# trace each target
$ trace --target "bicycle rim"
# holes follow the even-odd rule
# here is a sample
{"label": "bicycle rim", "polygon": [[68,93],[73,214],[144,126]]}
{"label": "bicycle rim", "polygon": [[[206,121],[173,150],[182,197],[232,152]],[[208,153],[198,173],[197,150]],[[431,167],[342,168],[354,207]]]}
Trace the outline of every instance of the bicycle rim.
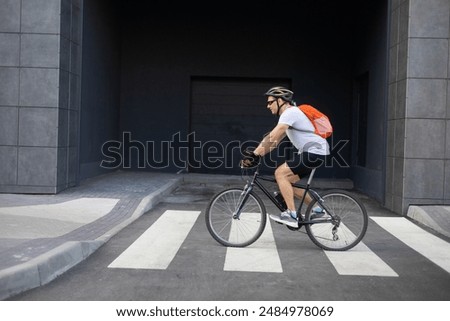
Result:
{"label": "bicycle rim", "polygon": [[[324,201],[324,205],[326,209],[338,216],[341,220],[338,227],[332,222],[317,223],[306,225],[306,231],[311,240],[318,246],[326,250],[339,251],[344,251],[350,249],[359,243],[366,233],[368,222],[367,212],[361,202],[351,195],[342,191],[331,191],[321,196]],[[318,202],[314,201],[309,206],[306,213],[308,221],[312,213],[312,208],[319,206]],[[325,217],[329,217],[327,214]]]}
{"label": "bicycle rim", "polygon": [[216,195],[211,201],[207,208],[205,217],[208,230],[215,240],[223,245],[233,247],[242,247],[250,245],[260,237],[264,230],[267,218],[265,208],[259,197],[252,193],[249,193],[248,198],[243,207],[239,219],[232,218],[241,203],[243,199],[243,190],[235,188],[223,191]]}

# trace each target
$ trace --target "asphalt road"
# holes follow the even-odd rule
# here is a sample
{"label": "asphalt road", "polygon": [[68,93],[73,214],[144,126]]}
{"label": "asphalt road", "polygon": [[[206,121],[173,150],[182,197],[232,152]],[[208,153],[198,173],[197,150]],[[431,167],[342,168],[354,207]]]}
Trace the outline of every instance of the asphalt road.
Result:
{"label": "asphalt road", "polygon": [[[330,256],[311,242],[304,231],[291,231],[281,225],[270,222],[272,242],[270,247],[262,258],[248,249],[233,254],[212,239],[205,226],[204,211],[212,194],[225,186],[218,185],[188,184],[179,188],[156,207],[120,232],[86,260],[49,284],[18,295],[10,300],[94,300],[205,301],[217,300],[226,301],[248,300],[275,301],[283,300],[296,301],[399,300],[450,300],[450,253],[441,253],[443,260],[435,259],[437,246],[430,242],[430,252],[412,247],[410,243],[401,240],[394,224],[382,225],[387,218],[407,227],[412,223],[384,209],[371,199],[361,196],[370,216],[369,227],[363,242],[366,250],[345,252],[336,257]],[[420,230],[419,237],[436,241],[438,245],[449,246],[448,240],[438,239],[430,231]],[[267,205],[269,212],[275,212],[273,207]],[[184,220],[175,219],[182,216]]]}

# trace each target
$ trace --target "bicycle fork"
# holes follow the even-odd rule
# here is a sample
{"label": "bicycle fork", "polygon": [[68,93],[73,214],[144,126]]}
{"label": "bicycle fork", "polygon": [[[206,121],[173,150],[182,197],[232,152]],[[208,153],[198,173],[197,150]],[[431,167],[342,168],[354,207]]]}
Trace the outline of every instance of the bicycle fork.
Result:
{"label": "bicycle fork", "polygon": [[250,192],[252,191],[253,187],[251,184],[246,184],[241,194],[241,197],[239,198],[243,199],[239,201],[238,206],[236,210],[233,214],[233,219],[235,219],[239,220],[240,218],[241,212],[245,204],[249,197]]}

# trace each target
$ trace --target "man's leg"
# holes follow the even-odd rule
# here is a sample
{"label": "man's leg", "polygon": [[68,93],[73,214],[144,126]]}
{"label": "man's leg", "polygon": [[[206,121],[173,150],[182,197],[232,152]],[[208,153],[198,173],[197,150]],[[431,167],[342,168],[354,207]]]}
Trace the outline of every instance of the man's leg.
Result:
{"label": "man's leg", "polygon": [[[275,176],[282,195],[285,200],[286,204],[290,210],[296,210],[293,197],[294,196],[301,200],[305,192],[305,190],[301,188],[296,187],[292,187],[292,183],[293,184],[300,180],[299,175],[293,173],[292,171],[286,163],[282,164],[284,165],[279,166],[275,172]],[[305,200],[305,205],[308,205],[312,200],[311,196],[307,193]],[[292,202],[290,205],[287,197],[292,198]],[[293,205],[293,208],[289,207]]]}
{"label": "man's leg", "polygon": [[298,225],[297,217],[294,199],[294,189],[292,185],[291,186],[291,181],[295,181],[298,180],[298,175],[294,174],[287,164],[285,163],[278,167],[275,172],[275,177],[279,187],[281,193],[286,203],[288,210],[283,212],[279,215],[271,215],[269,216],[271,219],[283,224],[296,228]]}
{"label": "man's leg", "polygon": [[294,199],[294,188],[291,184],[299,180],[299,176],[293,173],[292,171],[286,163],[284,163],[275,170],[275,177],[281,193],[286,203],[288,209],[292,211],[296,211]]}

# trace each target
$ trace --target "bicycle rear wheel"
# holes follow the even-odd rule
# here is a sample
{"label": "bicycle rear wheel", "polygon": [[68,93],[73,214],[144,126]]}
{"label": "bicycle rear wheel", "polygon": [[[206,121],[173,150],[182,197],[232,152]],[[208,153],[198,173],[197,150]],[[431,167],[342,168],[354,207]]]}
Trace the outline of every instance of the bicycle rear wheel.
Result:
{"label": "bicycle rear wheel", "polygon": [[[325,250],[338,251],[344,251],[350,249],[359,243],[366,233],[368,222],[368,216],[365,208],[361,202],[349,193],[339,190],[328,192],[320,196],[322,197],[326,215],[321,219],[322,221],[316,219],[317,223],[309,224],[306,225],[306,231],[313,243]],[[321,206],[315,200],[309,204],[306,214],[306,219],[311,221],[311,215],[315,213],[311,210],[317,206]],[[330,212],[339,218],[339,222],[330,220]]]}
{"label": "bicycle rear wheel", "polygon": [[[214,196],[207,208],[205,215],[206,225],[211,236],[222,245],[232,247],[244,247],[250,245],[260,237],[264,230],[267,218],[265,207],[260,198],[252,192],[247,193],[242,189],[236,188],[232,188],[223,191]],[[234,217],[240,205],[243,205],[238,218]]]}

